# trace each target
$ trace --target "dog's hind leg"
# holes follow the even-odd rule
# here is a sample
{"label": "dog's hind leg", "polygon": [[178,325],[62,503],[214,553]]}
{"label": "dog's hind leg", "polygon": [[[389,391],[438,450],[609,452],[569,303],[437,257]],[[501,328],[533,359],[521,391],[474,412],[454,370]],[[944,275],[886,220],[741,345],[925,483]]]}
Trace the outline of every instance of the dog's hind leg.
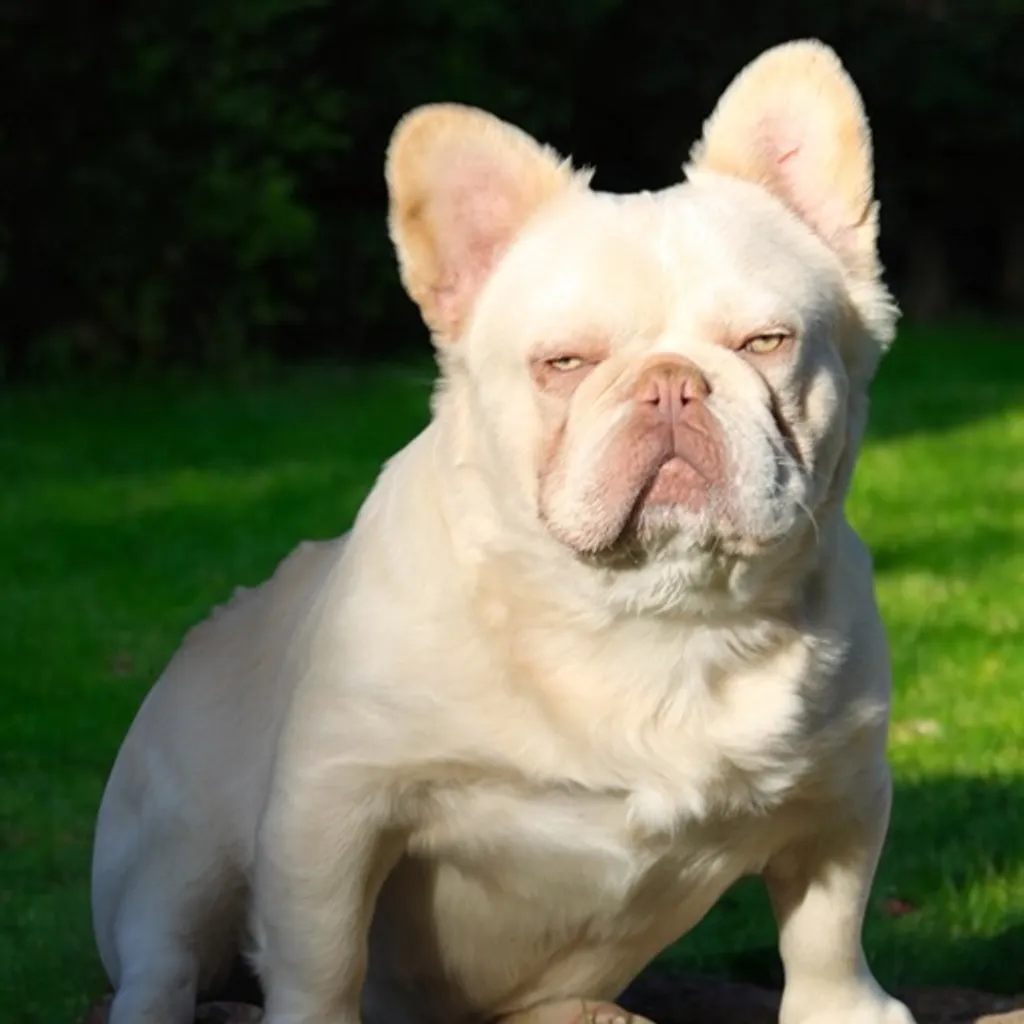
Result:
{"label": "dog's hind leg", "polygon": [[193,1024],[197,998],[197,983],[199,966],[195,958],[180,948],[171,950],[166,949],[154,950],[144,959],[132,962],[132,969],[121,977],[110,1010],[108,1024]]}
{"label": "dog's hind leg", "polygon": [[192,1024],[197,998],[215,988],[229,973],[244,922],[245,888],[242,874],[211,838],[212,830],[170,815],[158,821],[144,821],[126,813],[113,793],[101,810],[93,863],[94,926],[101,957],[115,991],[108,1024]]}
{"label": "dog's hind leg", "polygon": [[157,857],[131,879],[130,888],[124,892],[114,925],[117,971],[112,980],[117,988],[108,1024],[192,1024],[198,997],[213,994],[229,973],[238,944],[243,915],[243,899],[238,881],[214,871],[189,878],[174,875],[175,865],[167,858]]}

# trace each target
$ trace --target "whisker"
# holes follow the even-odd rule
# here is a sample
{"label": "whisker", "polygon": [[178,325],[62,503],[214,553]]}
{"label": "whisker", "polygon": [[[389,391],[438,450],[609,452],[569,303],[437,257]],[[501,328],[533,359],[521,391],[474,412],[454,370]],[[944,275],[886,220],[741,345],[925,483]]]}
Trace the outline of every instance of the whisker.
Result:
{"label": "whisker", "polygon": [[796,504],[806,515],[814,531],[816,545],[820,545],[821,539],[820,529],[813,511],[806,503],[796,498]]}

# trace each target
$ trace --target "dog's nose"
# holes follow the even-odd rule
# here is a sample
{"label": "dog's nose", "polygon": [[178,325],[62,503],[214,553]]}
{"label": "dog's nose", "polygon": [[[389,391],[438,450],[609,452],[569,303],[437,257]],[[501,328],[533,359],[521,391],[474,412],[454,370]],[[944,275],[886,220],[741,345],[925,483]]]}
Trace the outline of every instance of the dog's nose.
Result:
{"label": "dog's nose", "polygon": [[661,415],[670,421],[676,419],[688,403],[705,400],[710,394],[710,385],[697,366],[681,357],[676,357],[669,361],[659,362],[646,369],[638,382],[636,393],[637,401],[656,408]]}

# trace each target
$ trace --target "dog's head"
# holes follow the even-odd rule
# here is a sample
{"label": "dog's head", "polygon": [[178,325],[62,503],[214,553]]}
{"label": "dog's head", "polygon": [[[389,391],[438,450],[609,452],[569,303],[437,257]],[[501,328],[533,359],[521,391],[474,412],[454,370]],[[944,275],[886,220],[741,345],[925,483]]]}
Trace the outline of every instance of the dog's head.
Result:
{"label": "dog's head", "polygon": [[389,151],[390,225],[404,284],[439,345],[447,398],[457,398],[478,459],[515,513],[586,561],[609,567],[619,559],[689,562],[727,557],[750,560],[797,543],[813,544],[814,519],[842,502],[859,437],[867,382],[893,333],[896,311],[880,279],[870,134],[859,95],[831,49],[803,41],[769,50],[742,72],[722,97],[692,155],[684,183],[662,192],[620,196],[590,191],[587,177],[518,130],[477,110],[449,105],[421,107],[399,123]]}

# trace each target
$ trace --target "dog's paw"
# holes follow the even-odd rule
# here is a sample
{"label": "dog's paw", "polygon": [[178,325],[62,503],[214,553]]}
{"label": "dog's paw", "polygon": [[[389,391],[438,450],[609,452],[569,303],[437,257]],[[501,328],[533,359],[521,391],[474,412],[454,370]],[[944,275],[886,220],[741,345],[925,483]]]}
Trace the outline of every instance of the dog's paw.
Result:
{"label": "dog's paw", "polygon": [[570,999],[538,1004],[527,1009],[501,1017],[500,1024],[652,1024],[652,1022],[613,1003],[586,999]]}
{"label": "dog's paw", "polygon": [[588,1003],[581,1007],[580,1024],[653,1024],[646,1018],[632,1013],[613,1003]]}
{"label": "dog's paw", "polygon": [[854,993],[845,998],[836,996],[817,1000],[784,998],[780,1016],[780,1024],[916,1024],[914,1017],[904,1004],[881,992],[867,991]]}

